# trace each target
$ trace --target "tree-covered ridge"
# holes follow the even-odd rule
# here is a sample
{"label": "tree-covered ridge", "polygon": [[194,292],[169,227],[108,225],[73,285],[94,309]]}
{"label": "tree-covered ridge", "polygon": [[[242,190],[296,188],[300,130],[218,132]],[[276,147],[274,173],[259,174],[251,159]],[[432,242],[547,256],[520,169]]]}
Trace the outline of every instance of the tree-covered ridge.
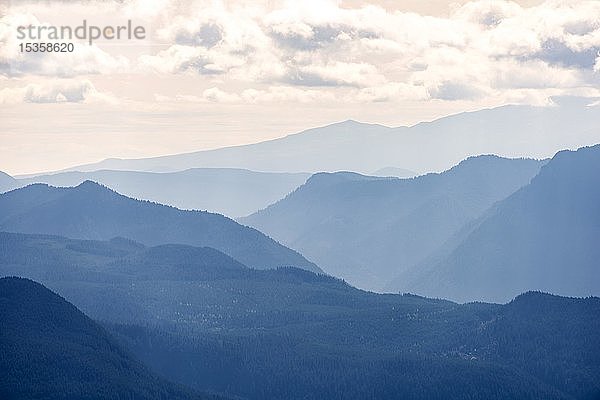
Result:
{"label": "tree-covered ridge", "polygon": [[0,230],[12,232],[52,234],[81,239],[106,240],[119,236],[129,238],[150,246],[172,243],[214,248],[227,254],[244,264],[256,268],[272,268],[291,266],[322,272],[319,268],[298,253],[281,245],[255,229],[243,226],[224,216],[202,211],[187,211],[155,203],[128,198],[94,182],[87,181],[74,188],[57,188],[41,184],[35,184],[8,192],[0,195]]}
{"label": "tree-covered ridge", "polygon": [[46,236],[0,233],[0,275],[18,273],[40,280],[95,319],[105,321],[111,332],[143,361],[171,379],[204,390],[223,392],[253,399],[362,398],[547,399],[594,399],[600,392],[600,363],[597,344],[600,340],[600,299],[572,299],[529,292],[506,305],[479,303],[460,304],[412,295],[383,295],[358,290],[340,280],[298,269],[256,270],[242,266],[224,255],[214,260],[215,250],[182,246],[158,246],[150,249],[120,238],[106,242],[85,241]]}
{"label": "tree-covered ridge", "polygon": [[39,284],[26,279],[12,277],[0,279],[0,369],[2,373],[0,381],[0,398],[8,400],[17,399],[205,399],[217,397],[195,394],[190,390],[168,382],[152,373],[114,340],[104,329],[62,298]]}

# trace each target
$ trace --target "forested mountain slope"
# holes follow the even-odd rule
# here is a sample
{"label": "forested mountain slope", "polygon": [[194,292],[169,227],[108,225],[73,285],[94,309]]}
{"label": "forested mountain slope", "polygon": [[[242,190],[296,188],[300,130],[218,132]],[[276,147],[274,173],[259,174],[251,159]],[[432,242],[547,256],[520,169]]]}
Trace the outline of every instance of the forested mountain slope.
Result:
{"label": "forested mountain slope", "polygon": [[353,285],[370,290],[383,290],[389,282],[399,274],[425,259],[468,222],[478,217],[495,202],[503,199],[530,181],[544,162],[526,159],[506,159],[494,156],[480,156],[466,159],[455,167],[441,174],[430,174],[410,179],[383,178],[366,176],[352,173],[315,174],[306,183],[284,199],[267,208],[241,220],[300,252],[315,262],[328,273],[345,279]]}
{"label": "forested mountain slope", "polygon": [[339,280],[300,269],[253,270],[211,250],[178,245],[147,248],[121,238],[105,242],[75,240],[56,237],[5,233],[0,236],[0,275],[11,274],[34,277],[62,295],[93,318],[104,321],[123,344],[154,369],[171,379],[204,391],[214,391],[255,399],[373,398],[458,399],[592,399],[600,393],[600,359],[596,345],[600,339],[600,299],[572,299],[529,293],[506,305],[476,303],[463,305],[411,295],[383,295],[361,291]]}
{"label": "forested mountain slope", "polygon": [[104,329],[62,298],[39,284],[25,278],[0,278],[0,368],[2,375],[0,382],[0,397],[5,400],[22,399],[114,399],[122,398],[149,399],[214,399],[217,397],[196,395],[190,390],[168,382],[152,373],[140,362],[133,358],[130,352],[124,350]]}
{"label": "forested mountain slope", "polygon": [[408,274],[399,276],[395,289],[406,290],[426,295],[465,301],[477,299],[503,302],[526,290],[541,290],[563,295],[577,296],[600,295],[600,160],[600,145],[576,150],[560,152],[544,166],[531,183],[497,204],[478,221],[459,236],[445,252],[420,265]]}
{"label": "forested mountain slope", "polygon": [[135,240],[148,245],[170,244],[174,243],[216,248],[248,266],[256,268],[276,268],[282,266],[292,266],[320,272],[318,267],[298,253],[283,246],[254,229],[243,226],[222,215],[198,211],[185,211],[163,205],[128,198],[94,182],[87,181],[74,188],[57,188],[41,184],[35,184],[0,195],[0,230],[15,232],[54,234],[73,238],[105,240],[120,236]]}

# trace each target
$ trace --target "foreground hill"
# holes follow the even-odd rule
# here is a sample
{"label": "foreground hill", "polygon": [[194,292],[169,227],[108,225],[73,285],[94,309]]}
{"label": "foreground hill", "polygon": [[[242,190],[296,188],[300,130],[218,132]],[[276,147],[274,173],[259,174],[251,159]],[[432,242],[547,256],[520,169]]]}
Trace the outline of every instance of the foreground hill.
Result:
{"label": "foreground hill", "polygon": [[13,232],[53,234],[82,239],[108,239],[118,236],[126,237],[148,245],[175,243],[211,247],[226,253],[249,267],[260,268],[276,268],[282,266],[292,266],[320,272],[319,268],[295,252],[279,244],[256,230],[240,225],[234,221],[221,215],[197,211],[184,211],[171,207],[128,198],[93,182],[87,181],[74,188],[56,188],[41,184],[32,185],[0,195],[0,229]]}
{"label": "foreground hill", "polygon": [[478,217],[495,202],[503,199],[530,181],[544,162],[527,159],[506,159],[494,156],[471,157],[444,173],[423,175],[412,179],[378,178],[351,173],[315,174],[304,185],[279,202],[246,218],[240,219],[243,223],[254,227],[301,253],[318,264],[328,273],[345,279],[356,286],[372,290],[381,290],[399,273],[422,261],[471,220]]}
{"label": "foreground hill", "polygon": [[308,130],[281,138],[254,144],[168,156],[140,159],[109,159],[98,163],[75,167],[70,170],[86,171],[103,169],[157,171],[179,170],[201,167],[233,167],[260,171],[283,172],[331,172],[345,170],[368,174],[381,168],[392,166],[422,172],[443,171],[472,155],[493,154],[509,157],[521,157],[546,158],[563,149],[571,149],[600,142],[600,133],[597,128],[600,124],[600,105],[590,106],[591,99],[565,98],[553,98],[554,106],[542,107],[511,105],[454,115],[408,127],[389,128],[385,126],[348,121]]}
{"label": "foreground hill", "polygon": [[0,237],[0,272],[35,277],[105,325],[132,352],[168,378],[203,390],[216,391],[254,399],[476,399],[595,399],[600,393],[600,356],[596,345],[600,339],[600,299],[570,299],[529,292],[507,305],[475,303],[463,305],[409,295],[379,295],[358,290],[337,279],[297,269],[251,270],[208,250],[179,245],[147,248],[121,238],[105,242],[76,240],[47,236],[4,233]]}
{"label": "foreground hill", "polygon": [[[234,217],[245,216],[265,207],[283,197],[305,182],[309,175],[305,173],[266,173],[230,168],[205,168],[166,173],[158,173],[127,171],[113,171],[107,170],[88,172],[70,172],[36,176],[15,180],[9,189],[33,183],[45,183],[55,186],[76,186],[87,180],[97,182],[129,197],[152,201],[184,209],[206,210]],[[2,186],[2,181],[0,176],[0,193]]]}
{"label": "foreground hill", "polygon": [[7,400],[18,399],[113,399],[121,398],[150,399],[201,399],[205,398],[157,377],[118,345],[116,341],[102,328],[62,298],[39,284],[26,279],[16,278],[1,278],[0,284],[0,367],[2,374],[0,381],[0,397]]}
{"label": "foreground hill", "polygon": [[522,291],[534,289],[566,295],[600,295],[600,177],[600,145],[574,151],[559,152],[529,184],[495,206],[478,221],[470,226],[450,241],[452,245],[442,252],[397,280],[395,289],[406,290],[462,301],[481,299],[489,301],[506,301]]}

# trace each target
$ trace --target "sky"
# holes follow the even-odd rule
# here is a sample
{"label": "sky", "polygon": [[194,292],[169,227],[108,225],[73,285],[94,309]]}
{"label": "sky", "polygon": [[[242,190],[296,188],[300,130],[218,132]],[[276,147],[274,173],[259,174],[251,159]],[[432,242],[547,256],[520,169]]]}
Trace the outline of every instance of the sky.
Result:
{"label": "sky", "polygon": [[[0,13],[0,169],[12,175],[54,170],[113,157],[135,158],[252,143],[347,119],[393,126],[410,125],[456,113],[509,104],[549,105],[551,96],[566,95],[600,98],[600,1],[396,1],[389,0],[371,1],[200,1],[146,0],[45,2],[1,0]],[[76,44],[73,53],[22,53],[19,46],[28,40],[18,38],[18,26],[79,26],[84,18],[90,24],[102,27],[131,23],[145,28],[145,39],[97,40],[90,46],[84,39],[64,40]]]}

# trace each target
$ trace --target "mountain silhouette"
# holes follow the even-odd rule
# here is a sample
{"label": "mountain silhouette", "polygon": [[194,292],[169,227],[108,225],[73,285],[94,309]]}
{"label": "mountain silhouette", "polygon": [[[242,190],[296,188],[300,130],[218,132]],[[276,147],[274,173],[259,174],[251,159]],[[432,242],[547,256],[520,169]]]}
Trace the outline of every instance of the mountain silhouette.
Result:
{"label": "mountain silhouette", "polygon": [[600,270],[598,263],[600,256],[600,145],[572,151],[561,151],[545,165],[531,183],[496,205],[481,218],[460,234],[444,252],[429,260],[395,281],[395,288],[462,301],[482,300],[502,302],[525,290],[540,290],[563,295],[583,296],[600,294]]}
{"label": "mountain silhouette", "polygon": [[218,249],[251,268],[275,268],[283,266],[292,266],[320,272],[319,268],[296,252],[283,246],[254,229],[243,226],[221,215],[198,211],[183,211],[176,208],[129,198],[91,181],[87,181],[74,188],[56,188],[41,184],[35,184],[0,195],[0,230],[15,232],[52,234],[74,238],[106,240],[119,236],[125,237],[152,246],[163,244],[183,244]]}
{"label": "mountain silhouette", "polygon": [[542,107],[523,105],[508,105],[495,108],[457,114],[408,127],[392,128],[380,125],[346,121],[312,129],[280,138],[259,143],[176,155],[139,159],[110,159],[97,163],[74,167],[69,170],[88,171],[103,169],[155,171],[168,171],[202,167],[233,167],[260,171],[283,172],[318,172],[353,171],[366,174],[388,166],[395,166],[424,173],[443,171],[472,155],[493,154],[513,158],[519,157],[548,158],[563,149],[572,149],[600,142],[600,134],[597,128],[600,124],[600,105],[591,106],[585,100],[565,97],[554,97],[552,106]]}
{"label": "mountain silhouette", "polygon": [[198,395],[189,390],[166,381],[152,373],[123,348],[101,327],[82,313],[77,308],[43,286],[28,279],[10,277],[0,279],[0,366],[3,374],[0,383],[0,397],[7,400],[40,398],[49,399],[106,399],[125,398],[148,399],[206,399],[215,397]]}
{"label": "mountain silhouette", "polygon": [[353,173],[315,174],[302,186],[282,200],[240,221],[262,231],[313,260],[328,273],[345,279],[353,285],[370,290],[381,290],[402,271],[409,269],[426,258],[468,222],[478,217],[495,202],[504,198],[528,183],[544,162],[527,159],[506,159],[495,156],[470,157],[448,171],[438,174],[429,174],[410,179],[371,177]]}
{"label": "mountain silhouette", "polygon": [[[310,175],[305,173],[266,173],[230,168],[205,168],[165,173],[159,173],[128,171],[115,171],[107,170],[88,172],[69,172],[23,178],[13,182],[9,189],[34,183],[44,183],[54,186],[76,186],[87,180],[97,182],[127,196],[173,206],[182,209],[204,210],[223,214],[230,217],[239,217],[248,215],[267,206],[283,197],[305,182]],[[0,190],[3,182],[0,175]]]}

